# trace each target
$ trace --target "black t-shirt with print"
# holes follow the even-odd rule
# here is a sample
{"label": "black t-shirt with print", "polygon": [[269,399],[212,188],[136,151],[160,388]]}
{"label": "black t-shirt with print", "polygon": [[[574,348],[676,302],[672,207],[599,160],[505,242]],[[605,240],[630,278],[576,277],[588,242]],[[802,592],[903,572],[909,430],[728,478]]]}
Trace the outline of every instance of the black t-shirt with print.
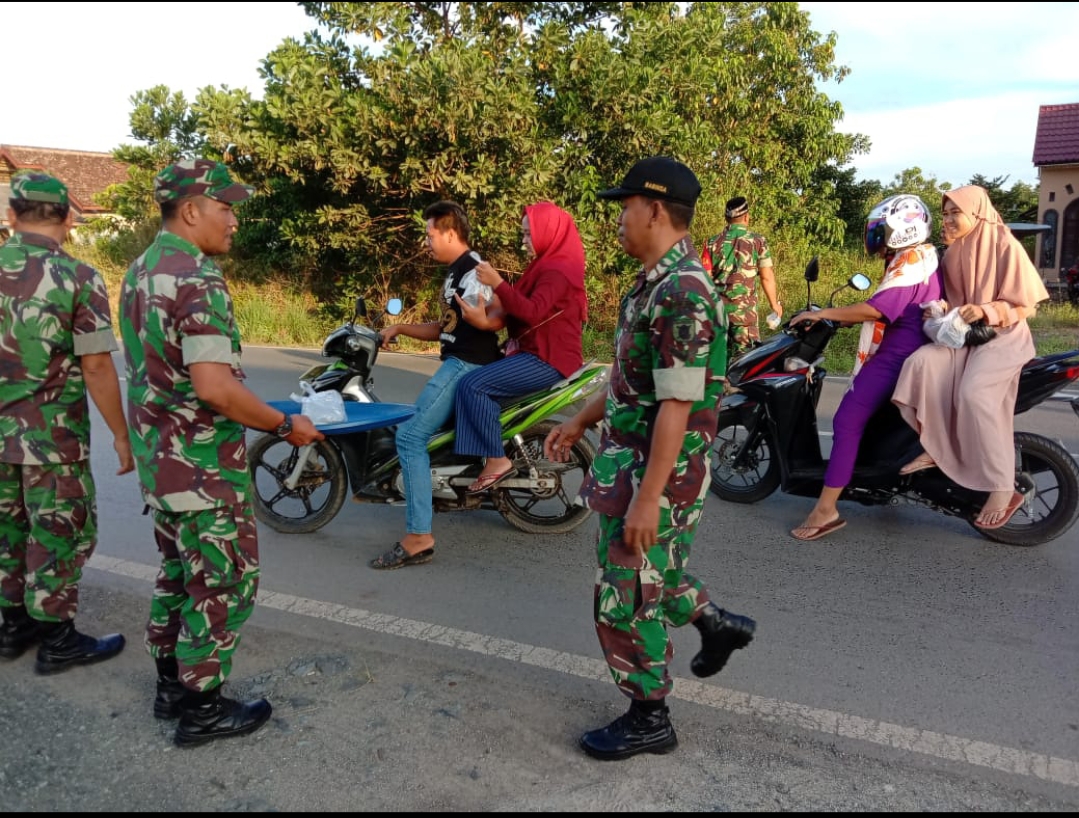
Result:
{"label": "black t-shirt with print", "polygon": [[479,261],[479,255],[468,250],[449,266],[441,295],[442,315],[440,321],[441,360],[452,357],[470,363],[484,365],[495,361],[502,357],[498,344],[498,338],[496,332],[477,329],[463,319],[460,308],[454,296],[474,291],[478,284],[473,272]]}

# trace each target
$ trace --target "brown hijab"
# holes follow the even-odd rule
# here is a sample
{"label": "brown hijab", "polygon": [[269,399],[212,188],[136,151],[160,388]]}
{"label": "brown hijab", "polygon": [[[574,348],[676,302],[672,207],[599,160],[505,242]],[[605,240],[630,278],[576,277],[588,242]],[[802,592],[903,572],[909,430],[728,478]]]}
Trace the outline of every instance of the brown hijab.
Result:
{"label": "brown hijab", "polygon": [[974,221],[974,226],[970,233],[952,243],[947,249],[943,260],[945,297],[952,307],[968,304],[983,305],[1002,300],[1016,307],[1033,307],[1050,297],[1039,274],[1022,245],[1003,221],[993,206],[985,189],[976,185],[968,185],[945,193],[942,199],[949,200]]}

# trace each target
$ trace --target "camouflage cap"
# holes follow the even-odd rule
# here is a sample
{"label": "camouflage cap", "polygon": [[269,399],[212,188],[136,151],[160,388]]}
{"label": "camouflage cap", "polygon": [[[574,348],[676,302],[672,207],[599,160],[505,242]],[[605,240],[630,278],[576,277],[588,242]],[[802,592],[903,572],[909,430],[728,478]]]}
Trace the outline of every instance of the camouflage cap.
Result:
{"label": "camouflage cap", "polygon": [[69,207],[69,197],[67,188],[61,181],[50,175],[39,171],[23,170],[12,174],[10,185],[10,200],[16,200],[51,203]]}
{"label": "camouflage cap", "polygon": [[203,159],[187,159],[169,166],[158,173],[154,181],[154,198],[157,204],[193,196],[203,195],[215,200],[231,204],[244,201],[254,193],[255,188],[235,182],[224,164],[213,160]]}

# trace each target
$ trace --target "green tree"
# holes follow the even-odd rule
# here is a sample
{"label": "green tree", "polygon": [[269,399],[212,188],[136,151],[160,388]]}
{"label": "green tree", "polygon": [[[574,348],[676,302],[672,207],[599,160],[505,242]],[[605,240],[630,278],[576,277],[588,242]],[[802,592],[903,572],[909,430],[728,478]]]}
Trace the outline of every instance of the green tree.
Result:
{"label": "green tree", "polygon": [[163,84],[137,92],[130,98],[134,108],[129,119],[132,137],[144,145],[123,145],[112,151],[115,159],[129,164],[127,180],[109,187],[97,197],[97,203],[110,209],[128,221],[137,224],[158,215],[152,196],[153,177],[162,168],[183,158],[204,155],[207,145],[199,126],[198,117],[190,108],[182,92],[172,92]]}

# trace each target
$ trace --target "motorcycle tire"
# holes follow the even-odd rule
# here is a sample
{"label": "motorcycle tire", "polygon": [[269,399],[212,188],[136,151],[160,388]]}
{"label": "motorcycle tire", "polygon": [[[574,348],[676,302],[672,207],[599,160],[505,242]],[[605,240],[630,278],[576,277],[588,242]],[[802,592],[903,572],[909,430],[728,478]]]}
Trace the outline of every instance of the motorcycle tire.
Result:
{"label": "motorcycle tire", "polygon": [[735,468],[731,465],[742,452],[749,436],[739,411],[721,411],[711,451],[711,479],[710,490],[723,500],[743,504],[755,503],[771,495],[780,485],[780,474],[779,463],[768,435],[761,436],[753,451],[747,453],[743,465]]}
{"label": "motorcycle tire", "polygon": [[276,531],[291,534],[311,533],[326,525],[340,511],[348,492],[347,470],[339,450],[325,440],[315,442],[296,487],[291,489],[286,486],[286,481],[296,466],[300,450],[275,434],[266,434],[256,439],[248,449],[254,511],[257,518]]}
{"label": "motorcycle tire", "polygon": [[984,530],[970,522],[973,527],[986,538],[1004,544],[1027,547],[1043,544],[1059,537],[1072,527],[1079,515],[1079,465],[1062,445],[1044,436],[1018,431],[1014,436],[1016,452],[1017,482],[1030,484],[1034,487],[1026,502],[1016,511],[1007,524],[997,529]]}
{"label": "motorcycle tire", "polygon": [[[524,532],[536,534],[561,534],[573,531],[588,519],[592,511],[575,503],[580,487],[591,468],[596,452],[590,440],[583,436],[572,446],[570,462],[553,463],[544,457],[543,444],[550,431],[558,424],[553,420],[538,422],[521,435],[530,460],[536,464],[541,474],[554,475],[556,484],[553,490],[540,494],[528,489],[508,488],[497,488],[492,491],[492,499],[500,514],[514,527]],[[522,475],[528,471],[524,461],[511,446],[506,455],[514,461]]]}

